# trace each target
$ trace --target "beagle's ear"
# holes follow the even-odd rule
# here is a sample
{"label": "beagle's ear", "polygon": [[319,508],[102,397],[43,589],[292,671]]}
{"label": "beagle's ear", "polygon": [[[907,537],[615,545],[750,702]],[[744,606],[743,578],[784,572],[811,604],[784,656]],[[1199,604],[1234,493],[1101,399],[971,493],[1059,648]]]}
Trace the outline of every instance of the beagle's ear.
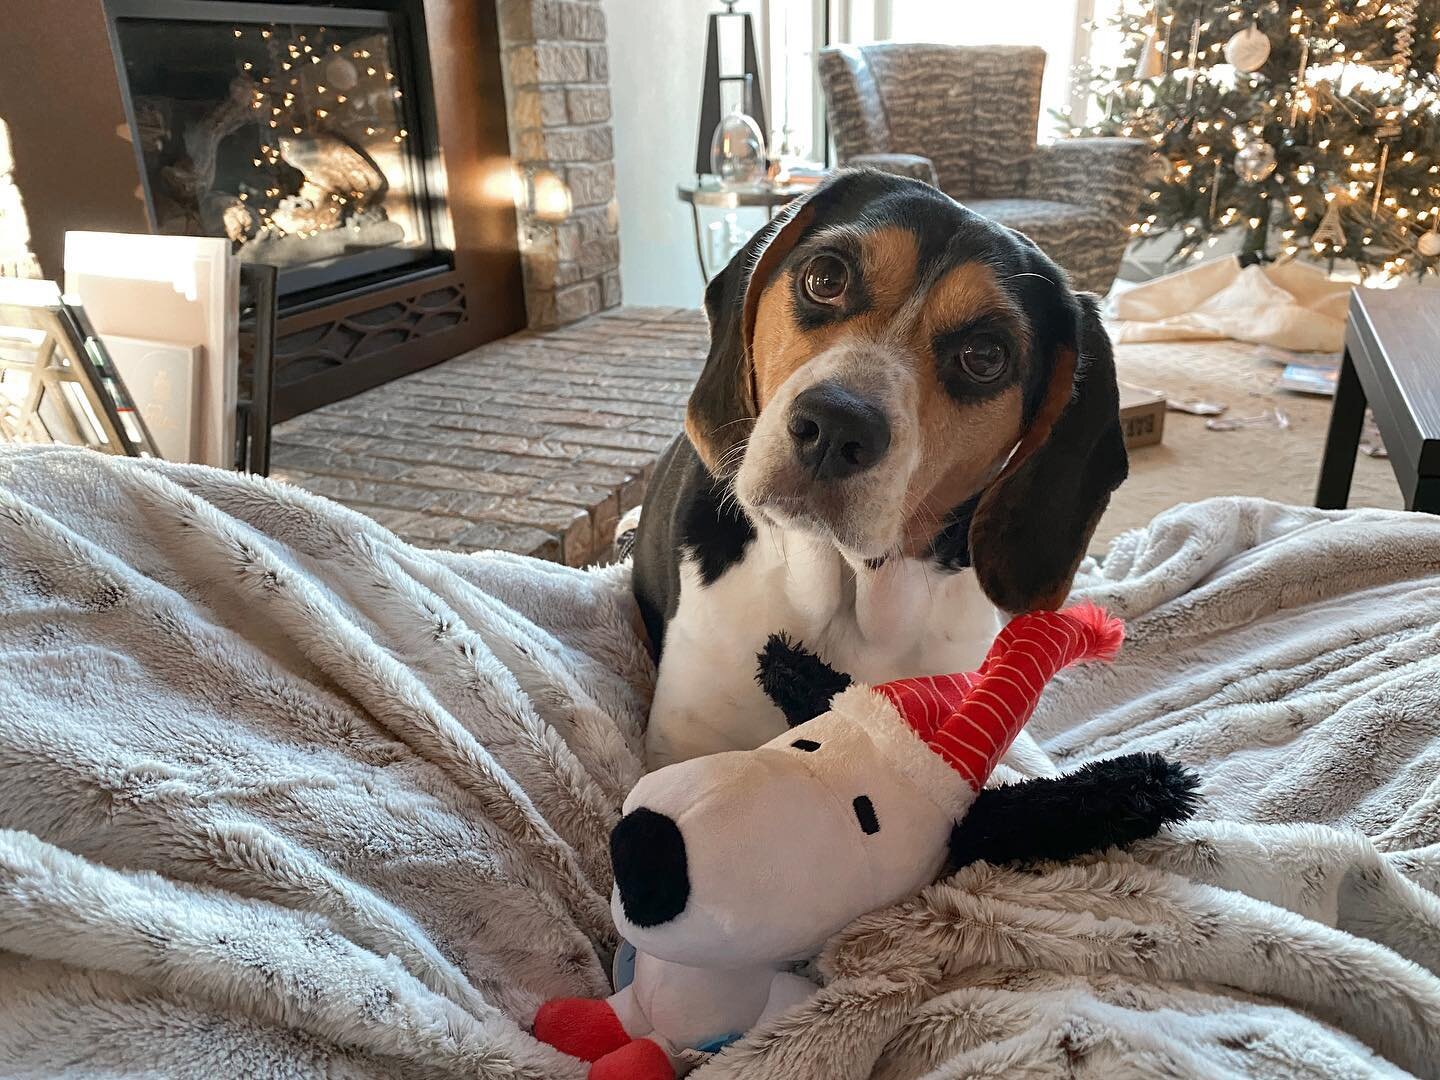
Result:
{"label": "beagle's ear", "polygon": [[686,433],[708,470],[717,477],[735,472],[739,464],[729,452],[747,439],[758,413],[752,345],[759,298],[779,264],[798,241],[815,212],[810,200],[793,205],[756,234],[706,286],[705,306],[710,328],[710,347],[706,362],[689,399],[685,423]]}
{"label": "beagle's ear", "polygon": [[782,633],[771,636],[758,657],[757,681],[771,701],[783,712],[788,726],[794,727],[829,711],[831,699],[851,685],[850,677],[832,668],[812,652]]}
{"label": "beagle's ear", "polygon": [[1195,773],[1154,753],[1139,753],[1090,763],[1071,773],[982,790],[950,836],[950,866],[955,869],[980,860],[994,864],[1065,860],[1154,836],[1164,826],[1184,821],[1196,813],[1199,779]]}
{"label": "beagle's ear", "polygon": [[1074,320],[1077,328],[1053,335],[1054,370],[1043,400],[1027,432],[996,480],[987,487],[974,513],[969,534],[972,562],[984,592],[999,608],[1012,613],[1059,608],[1068,595],[1076,571],[1111,494],[1128,475],[1128,460],[1119,419],[1119,400],[1113,352],[1100,318],[1097,298],[1082,293],[1067,302],[1065,320]]}

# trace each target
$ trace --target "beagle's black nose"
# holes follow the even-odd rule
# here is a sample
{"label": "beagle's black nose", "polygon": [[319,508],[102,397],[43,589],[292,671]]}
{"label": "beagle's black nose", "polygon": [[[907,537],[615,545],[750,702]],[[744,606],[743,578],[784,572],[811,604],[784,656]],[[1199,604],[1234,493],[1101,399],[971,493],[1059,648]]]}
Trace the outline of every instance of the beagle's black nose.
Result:
{"label": "beagle's black nose", "polygon": [[685,910],[690,891],[685,844],[678,825],[666,815],[641,807],[626,814],[612,831],[610,844],[614,875],[626,918],[638,927],[652,927],[669,921]]}
{"label": "beagle's black nose", "polygon": [[887,419],[881,410],[838,384],[826,381],[799,393],[790,408],[788,426],[797,459],[818,480],[842,479],[868,469],[881,459],[890,445],[891,433]]}

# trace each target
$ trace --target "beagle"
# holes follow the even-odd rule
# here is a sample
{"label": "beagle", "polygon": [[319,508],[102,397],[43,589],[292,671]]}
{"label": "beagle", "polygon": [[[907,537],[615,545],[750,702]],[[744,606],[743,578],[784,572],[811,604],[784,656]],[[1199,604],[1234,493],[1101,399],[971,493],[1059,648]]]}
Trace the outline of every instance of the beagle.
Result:
{"label": "beagle", "polygon": [[[871,683],[978,666],[1007,613],[1060,606],[1099,518],[1127,471],[1112,352],[1093,297],[1072,293],[1062,271],[1027,238],[967,209],[923,182],[862,169],[838,173],[756,235],[709,285],[704,298],[712,336],[708,357],[688,404],[685,431],[659,461],[634,540],[634,590],[660,666],[645,748],[651,769],[708,753],[756,747],[785,730],[786,719],[753,679],[755,657],[772,633],[786,633],[860,681]],[[1050,771],[1033,743],[1016,745],[1023,771]]]}

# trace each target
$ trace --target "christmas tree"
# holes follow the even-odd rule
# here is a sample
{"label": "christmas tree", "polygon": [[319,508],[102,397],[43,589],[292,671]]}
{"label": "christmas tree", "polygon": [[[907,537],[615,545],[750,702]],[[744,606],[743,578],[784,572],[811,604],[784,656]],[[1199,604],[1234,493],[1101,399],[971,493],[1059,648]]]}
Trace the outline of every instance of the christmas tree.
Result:
{"label": "christmas tree", "polygon": [[1156,164],[1133,231],[1138,237],[1176,236],[1173,260],[1199,258],[1221,233],[1244,229],[1246,253],[1354,261],[1361,269],[1394,275],[1440,271],[1440,0],[1120,0],[1109,29],[1122,35],[1121,59],[1111,68],[1077,72],[1101,118],[1070,128],[1073,134],[1146,136],[1157,149]]}

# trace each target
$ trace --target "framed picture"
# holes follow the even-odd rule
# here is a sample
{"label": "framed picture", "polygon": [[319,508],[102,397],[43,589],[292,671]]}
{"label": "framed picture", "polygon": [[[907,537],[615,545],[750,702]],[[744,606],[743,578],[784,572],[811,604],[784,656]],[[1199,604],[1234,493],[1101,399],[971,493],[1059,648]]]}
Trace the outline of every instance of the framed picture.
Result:
{"label": "framed picture", "polygon": [[58,443],[89,447],[105,453],[132,456],[158,456],[156,446],[107,351],[78,305],[67,302],[54,282],[0,278],[0,441],[27,443]]}

